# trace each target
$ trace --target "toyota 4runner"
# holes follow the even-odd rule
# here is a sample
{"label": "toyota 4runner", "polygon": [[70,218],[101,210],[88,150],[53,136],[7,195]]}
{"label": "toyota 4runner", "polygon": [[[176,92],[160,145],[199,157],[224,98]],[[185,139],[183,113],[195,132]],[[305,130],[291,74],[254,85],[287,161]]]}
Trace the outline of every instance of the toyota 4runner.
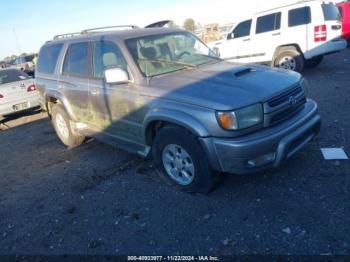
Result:
{"label": "toyota 4runner", "polygon": [[165,28],[138,29],[102,32],[87,29],[80,35],[75,34],[57,37],[43,46],[39,55],[35,82],[40,93],[42,107],[47,109],[58,137],[65,145],[71,147],[80,145],[86,137],[93,137],[145,157],[153,155],[158,172],[167,182],[187,192],[209,192],[215,184],[220,173],[246,174],[281,165],[284,160],[289,158],[316,136],[320,128],[320,118],[316,103],[305,95],[305,82],[299,73],[255,65],[239,65],[223,61],[195,36],[182,30]]}

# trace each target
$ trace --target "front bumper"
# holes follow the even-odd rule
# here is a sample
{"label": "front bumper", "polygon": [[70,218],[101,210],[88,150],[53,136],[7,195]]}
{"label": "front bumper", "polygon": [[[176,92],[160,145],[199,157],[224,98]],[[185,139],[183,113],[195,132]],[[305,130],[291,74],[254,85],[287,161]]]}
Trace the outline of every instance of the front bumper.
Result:
{"label": "front bumper", "polygon": [[[215,171],[237,174],[243,174],[252,173],[273,167],[278,167],[287,159],[294,155],[318,134],[321,126],[321,119],[318,111],[316,101],[308,100],[304,108],[294,117],[278,125],[247,136],[229,139],[225,138],[199,138],[205,149],[212,167]],[[253,166],[248,163],[253,159],[258,159],[262,156],[271,154],[274,156],[269,162]]]}
{"label": "front bumper", "polygon": [[[40,106],[39,101],[39,99],[37,95],[33,95],[25,98],[19,99],[16,100],[3,103],[0,103],[0,115],[8,115],[33,108],[38,107]],[[14,106],[23,103],[27,103],[27,107],[19,110],[15,110]]]}

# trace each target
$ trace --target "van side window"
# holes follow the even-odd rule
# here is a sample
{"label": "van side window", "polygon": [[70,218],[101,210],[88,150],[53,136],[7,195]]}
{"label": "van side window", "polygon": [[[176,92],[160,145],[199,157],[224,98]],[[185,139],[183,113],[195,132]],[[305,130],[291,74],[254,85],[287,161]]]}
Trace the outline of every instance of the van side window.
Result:
{"label": "van side window", "polygon": [[109,68],[117,68],[115,67],[121,68],[127,71],[127,64],[120,50],[115,44],[107,42],[99,42],[94,45],[93,58],[93,77],[98,78],[103,78],[104,76],[104,71]]}
{"label": "van side window", "polygon": [[281,26],[281,12],[277,13],[276,13],[263,16],[257,18],[256,34],[268,32],[276,30],[279,30]]}
{"label": "van side window", "polygon": [[333,4],[322,4],[322,8],[325,20],[328,21],[333,21],[337,20],[339,21],[341,20],[341,16],[339,12],[339,9]]}
{"label": "van side window", "polygon": [[237,25],[233,31],[234,35],[234,38],[239,38],[243,37],[248,36],[250,35],[252,20],[246,20]]}
{"label": "van side window", "polygon": [[63,68],[63,72],[64,74],[80,76],[84,77],[88,77],[89,73],[88,72],[88,56],[89,44],[87,43],[75,43],[77,44],[73,44],[69,47],[65,57]]}
{"label": "van side window", "polygon": [[52,45],[48,45],[44,46],[41,48],[37,64],[37,66],[36,70],[41,73],[49,74],[53,74],[55,70],[58,58],[59,55],[63,46],[63,44],[54,44]]}
{"label": "van side window", "polygon": [[291,27],[308,24],[311,23],[311,11],[310,7],[303,7],[301,8],[300,8],[289,10],[289,20],[288,18],[289,27]]}

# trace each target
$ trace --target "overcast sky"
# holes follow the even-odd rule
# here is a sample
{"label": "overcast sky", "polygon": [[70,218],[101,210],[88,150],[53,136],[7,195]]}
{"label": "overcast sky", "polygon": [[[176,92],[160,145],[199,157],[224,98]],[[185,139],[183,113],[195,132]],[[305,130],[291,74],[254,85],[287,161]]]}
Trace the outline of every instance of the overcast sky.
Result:
{"label": "overcast sky", "polygon": [[1,2],[0,43],[0,59],[6,56],[26,52],[37,52],[42,44],[57,34],[80,31],[87,28],[112,25],[125,24],[135,24],[141,26],[157,21],[165,19],[170,19],[181,25],[186,18],[192,18],[197,22],[204,24],[214,22],[225,23],[234,22],[240,18],[262,10],[285,4],[296,2],[298,0],[249,0],[245,1],[231,0],[142,0],[101,0],[97,1],[79,0],[33,0],[29,1],[21,0],[16,0],[6,1]]}

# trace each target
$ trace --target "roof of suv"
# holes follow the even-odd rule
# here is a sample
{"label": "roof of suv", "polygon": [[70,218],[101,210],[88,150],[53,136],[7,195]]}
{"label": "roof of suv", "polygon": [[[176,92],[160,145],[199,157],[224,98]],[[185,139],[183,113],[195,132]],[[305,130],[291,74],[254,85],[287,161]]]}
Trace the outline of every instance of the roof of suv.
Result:
{"label": "roof of suv", "polygon": [[151,35],[155,35],[159,34],[168,33],[185,32],[185,31],[181,29],[167,28],[143,28],[141,29],[137,29],[109,31],[95,32],[86,34],[82,34],[77,36],[62,38],[55,40],[50,41],[47,43],[53,43],[66,42],[78,40],[85,40],[90,39],[99,38],[102,36],[112,36],[118,38],[118,39],[123,40],[140,37]]}

